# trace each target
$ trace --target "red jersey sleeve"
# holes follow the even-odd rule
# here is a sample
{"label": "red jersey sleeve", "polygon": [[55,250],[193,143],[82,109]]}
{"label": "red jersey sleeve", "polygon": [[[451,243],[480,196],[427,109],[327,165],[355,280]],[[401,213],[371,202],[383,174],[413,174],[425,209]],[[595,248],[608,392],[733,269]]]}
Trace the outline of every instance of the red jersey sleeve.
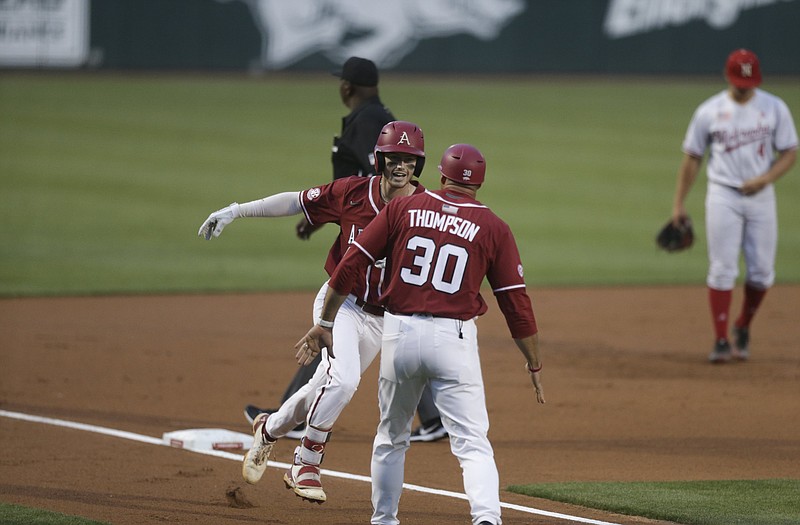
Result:
{"label": "red jersey sleeve", "polygon": [[500,309],[503,314],[509,329],[513,338],[518,339],[530,336],[537,333],[538,329],[530,298],[523,288],[516,288],[514,289],[496,294],[496,298]]}
{"label": "red jersey sleeve", "polygon": [[338,292],[343,294],[350,293],[356,285],[356,281],[363,273],[364,269],[384,257],[384,252],[388,235],[388,227],[386,207],[366,227],[360,235],[354,240],[333,272],[328,285]]}
{"label": "red jersey sleeve", "polygon": [[337,292],[343,295],[347,295],[353,291],[360,276],[363,275],[364,269],[374,263],[374,260],[355,246],[351,246],[332,274],[327,284]]}
{"label": "red jersey sleeve", "polygon": [[318,225],[326,223],[338,223],[342,212],[342,196],[345,192],[347,187],[347,179],[341,179],[324,185],[314,187],[301,192],[300,197],[300,203],[304,214],[307,220],[313,225]]}
{"label": "red jersey sleeve", "polygon": [[510,228],[503,222],[497,238],[496,256],[487,273],[487,277],[512,336],[517,339],[535,334],[538,330],[531,302],[525,290],[523,267],[516,242]]}

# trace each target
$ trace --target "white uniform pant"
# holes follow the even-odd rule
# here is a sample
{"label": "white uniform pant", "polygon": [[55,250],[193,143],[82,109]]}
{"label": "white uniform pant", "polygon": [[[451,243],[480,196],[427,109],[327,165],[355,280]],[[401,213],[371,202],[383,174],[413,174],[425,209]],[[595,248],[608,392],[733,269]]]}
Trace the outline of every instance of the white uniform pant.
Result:
{"label": "white uniform pant", "polygon": [[707,279],[707,285],[715,290],[733,290],[738,274],[740,252],[744,254],[746,270],[746,282],[760,289],[768,289],[774,283],[775,275],[774,271],[778,234],[776,200],[773,186],[769,185],[755,195],[745,196],[732,188],[709,182],[706,197],[706,228],[709,264]]}
{"label": "white uniform pant", "polygon": [[[322,359],[311,380],[283,403],[279,410],[269,417],[267,431],[273,437],[280,438],[304,421],[308,425],[321,430],[330,430],[357,390],[362,373],[368,368],[380,350],[383,318],[365,312],[356,305],[352,295],[345,300],[336,317],[332,335],[334,359],[328,354],[327,349],[323,350]],[[326,282],[319,291],[314,302],[313,323],[319,320],[324,299],[328,287]]]}
{"label": "white uniform pant", "polygon": [[409,316],[387,314],[384,319],[383,348],[380,363],[379,394],[380,422],[374,442],[371,469],[373,514],[371,524],[398,525],[397,515],[404,477],[404,465],[414,414],[425,384],[429,382],[434,402],[440,413],[443,424],[448,433],[452,453],[456,456],[462,469],[464,488],[469,501],[473,523],[484,521],[500,525],[499,478],[493,455],[493,450],[487,436],[489,424],[477,343],[477,328],[474,320],[464,322],[421,314]]}

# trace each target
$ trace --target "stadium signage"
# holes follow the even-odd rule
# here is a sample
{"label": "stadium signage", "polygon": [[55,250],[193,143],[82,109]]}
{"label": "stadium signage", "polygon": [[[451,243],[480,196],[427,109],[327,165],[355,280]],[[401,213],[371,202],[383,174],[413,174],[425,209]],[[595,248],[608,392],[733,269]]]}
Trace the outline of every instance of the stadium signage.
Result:
{"label": "stadium signage", "polygon": [[671,26],[682,26],[696,20],[703,20],[712,28],[718,30],[727,29],[735,23],[742,11],[767,6],[781,2],[790,2],[796,0],[727,0],[703,1],[646,0],[610,0],[606,14],[603,30],[608,38],[617,39],[654,31]]}
{"label": "stadium signage", "polygon": [[89,0],[0,0],[0,65],[6,66],[75,67],[85,63],[88,55],[89,41]]}

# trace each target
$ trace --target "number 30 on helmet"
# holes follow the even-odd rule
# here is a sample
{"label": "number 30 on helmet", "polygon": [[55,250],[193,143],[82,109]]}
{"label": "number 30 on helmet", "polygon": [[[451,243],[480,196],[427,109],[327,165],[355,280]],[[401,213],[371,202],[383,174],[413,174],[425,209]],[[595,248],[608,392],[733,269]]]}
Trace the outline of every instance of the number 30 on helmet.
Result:
{"label": "number 30 on helmet", "polygon": [[401,153],[414,155],[418,157],[414,173],[415,178],[420,176],[424,165],[425,155],[424,137],[421,129],[415,124],[405,121],[393,121],[383,127],[378,137],[374,152],[374,158],[376,174],[381,174],[385,168],[385,153]]}
{"label": "number 30 on helmet", "polygon": [[445,150],[438,168],[442,176],[455,182],[468,185],[481,185],[484,181],[486,166],[486,162],[484,157],[478,149],[471,145],[467,144],[454,144]]}

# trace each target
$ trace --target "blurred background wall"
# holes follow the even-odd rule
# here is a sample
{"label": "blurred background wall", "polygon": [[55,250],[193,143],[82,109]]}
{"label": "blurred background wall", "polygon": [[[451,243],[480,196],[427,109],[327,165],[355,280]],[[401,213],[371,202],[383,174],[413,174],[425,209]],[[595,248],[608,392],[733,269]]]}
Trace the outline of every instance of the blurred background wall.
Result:
{"label": "blurred background wall", "polygon": [[717,74],[729,50],[748,46],[761,56],[764,71],[776,75],[800,75],[800,0],[360,0],[0,0],[0,68],[71,68],[109,70],[293,71],[327,71],[353,54],[371,58],[384,69],[405,72],[466,73]]}

